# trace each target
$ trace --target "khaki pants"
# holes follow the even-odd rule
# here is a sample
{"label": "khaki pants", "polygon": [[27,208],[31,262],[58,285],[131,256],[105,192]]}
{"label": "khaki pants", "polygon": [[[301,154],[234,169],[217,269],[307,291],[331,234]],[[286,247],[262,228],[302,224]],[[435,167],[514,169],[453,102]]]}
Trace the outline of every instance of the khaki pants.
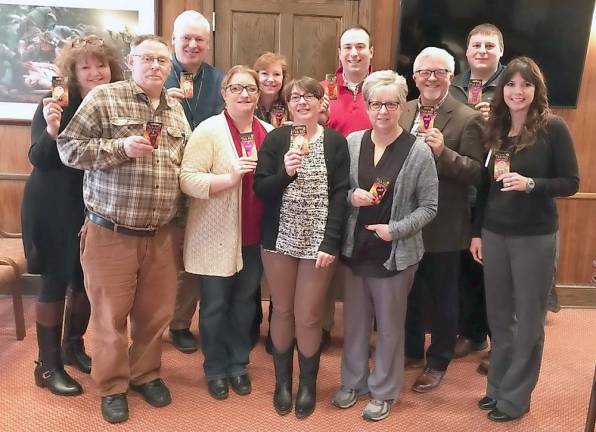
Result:
{"label": "khaki pants", "polygon": [[[116,233],[87,221],[83,227],[81,235],[81,260],[85,276],[85,285],[91,305],[91,326],[93,330],[93,361],[92,376],[102,396],[126,392],[130,383],[142,384],[158,378],[161,364],[162,334],[171,320],[176,293],[176,282],[178,263],[178,231],[172,224],[164,226],[152,237],[138,237]],[[130,316],[130,335],[132,342],[129,349],[127,320]]]}

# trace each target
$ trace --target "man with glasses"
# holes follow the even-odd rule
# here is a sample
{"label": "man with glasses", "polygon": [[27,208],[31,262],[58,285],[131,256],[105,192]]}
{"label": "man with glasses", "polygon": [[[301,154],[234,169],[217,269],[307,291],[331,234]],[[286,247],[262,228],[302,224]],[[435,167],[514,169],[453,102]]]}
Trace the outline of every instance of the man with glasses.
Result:
{"label": "man with glasses", "polygon": [[[171,67],[170,52],[166,42],[158,36],[144,35],[133,40],[128,61],[132,74],[132,79],[96,87],[92,90],[57,141],[61,159],[65,165],[85,171],[83,187],[87,218],[81,232],[81,261],[85,276],[85,285],[91,305],[91,324],[94,330],[92,376],[102,397],[101,410],[105,420],[113,424],[128,419],[127,392],[129,388],[140,393],[149,404],[156,407],[168,405],[171,401],[169,390],[160,378],[162,335],[172,316],[176,293],[175,289],[178,261],[179,233],[173,221],[178,211],[180,195],[178,176],[184,148],[190,129],[182,108],[177,100],[167,95],[163,86]],[[127,318],[130,318],[132,343],[129,348]]]}
{"label": "man with glasses", "polygon": [[[425,252],[419,266],[413,288],[408,298],[405,345],[406,367],[425,367],[411,389],[424,393],[436,388],[440,383],[452,358],[457,335],[458,313],[458,285],[460,253],[469,247],[470,239],[469,228],[470,222],[467,192],[468,185],[478,183],[482,172],[481,116],[472,109],[454,99],[449,93],[449,87],[453,78],[454,58],[443,49],[428,46],[415,58],[413,78],[420,93],[420,97],[407,103],[400,119],[401,126],[425,142],[433,151],[439,180],[439,205],[436,218],[423,229],[423,237]],[[423,308],[428,304],[431,308],[431,344],[427,350],[425,363]]]}
{"label": "man with glasses", "polygon": [[[205,58],[209,51],[211,30],[209,23],[203,15],[193,10],[186,10],[175,19],[172,37],[172,43],[174,50],[172,57],[173,66],[165,84],[169,95],[179,99],[192,130],[205,119],[221,112],[223,108],[223,100],[220,92],[223,75],[221,71],[205,62]],[[185,280],[185,273],[181,271],[178,280],[178,289],[174,314],[170,326],[169,334],[173,344],[178,350],[184,353],[191,353],[197,351],[197,342],[190,330],[191,321],[196,309],[199,296],[198,282]],[[187,88],[186,96],[181,84],[184,80],[186,74],[191,74],[191,83],[186,84]],[[181,219],[183,226],[185,221]]]}

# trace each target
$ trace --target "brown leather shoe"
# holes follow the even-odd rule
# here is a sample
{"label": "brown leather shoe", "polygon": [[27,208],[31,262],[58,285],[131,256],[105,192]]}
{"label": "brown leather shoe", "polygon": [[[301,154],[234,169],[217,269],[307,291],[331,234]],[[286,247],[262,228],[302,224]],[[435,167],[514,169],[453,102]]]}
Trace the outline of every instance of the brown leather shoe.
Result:
{"label": "brown leather shoe", "polygon": [[425,393],[430,391],[439,386],[444,375],[445,375],[445,371],[442,371],[426,367],[422,373],[416,380],[412,387],[412,390],[419,393]]}
{"label": "brown leather shoe", "polygon": [[486,339],[480,343],[475,342],[470,339],[465,337],[459,336],[456,343],[454,351],[454,358],[461,358],[466,356],[472,352],[481,351],[485,350],[488,346]]}
{"label": "brown leather shoe", "polygon": [[405,369],[416,369],[423,368],[425,365],[425,361],[424,359],[420,359],[408,357],[405,357],[404,366]]}

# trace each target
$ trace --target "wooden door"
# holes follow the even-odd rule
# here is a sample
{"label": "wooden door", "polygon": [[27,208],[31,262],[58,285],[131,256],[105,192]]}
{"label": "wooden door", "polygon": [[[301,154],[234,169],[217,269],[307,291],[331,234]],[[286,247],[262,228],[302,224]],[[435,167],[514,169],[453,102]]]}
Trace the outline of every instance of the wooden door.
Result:
{"label": "wooden door", "polygon": [[215,0],[215,26],[214,43],[215,65],[224,71],[233,65],[240,64],[253,65],[255,60],[265,51],[279,52],[288,58],[290,76],[299,76],[306,75],[322,79],[326,73],[334,72],[338,64],[337,47],[340,34],[348,26],[359,23],[368,26],[370,18],[370,0]]}

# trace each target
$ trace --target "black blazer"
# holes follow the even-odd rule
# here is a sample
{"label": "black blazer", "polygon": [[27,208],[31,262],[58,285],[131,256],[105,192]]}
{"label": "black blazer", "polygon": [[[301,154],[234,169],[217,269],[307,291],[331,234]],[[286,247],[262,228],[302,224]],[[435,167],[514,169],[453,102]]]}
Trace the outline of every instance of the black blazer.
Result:
{"label": "black blazer", "polygon": [[[286,126],[274,130],[269,133],[264,141],[258,154],[258,160],[254,182],[254,192],[264,201],[264,212],[262,222],[262,244],[265,249],[275,250],[279,226],[280,213],[283,191],[297,176],[291,177],[287,174],[284,165],[284,155],[289,151],[291,126]],[[336,130],[325,128],[324,133],[324,155],[328,175],[329,193],[329,201],[328,214],[324,237],[319,250],[332,255],[338,255],[341,243],[341,236],[347,209],[346,197],[349,186],[349,156],[346,139]]]}

